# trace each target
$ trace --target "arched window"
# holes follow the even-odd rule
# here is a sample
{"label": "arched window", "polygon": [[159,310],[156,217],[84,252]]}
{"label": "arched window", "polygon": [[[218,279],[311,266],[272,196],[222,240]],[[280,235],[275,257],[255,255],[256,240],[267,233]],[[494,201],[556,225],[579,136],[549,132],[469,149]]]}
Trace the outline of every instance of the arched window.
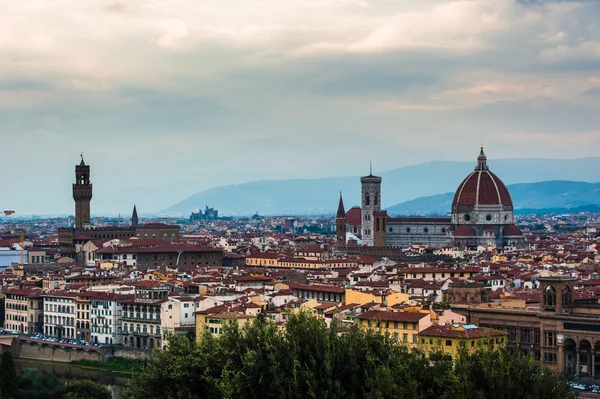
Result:
{"label": "arched window", "polygon": [[572,293],[570,288],[568,287],[564,287],[562,291],[562,302],[563,306],[571,306],[572,302]]}
{"label": "arched window", "polygon": [[365,205],[369,206],[370,204],[370,198],[369,193],[365,193]]}
{"label": "arched window", "polygon": [[544,297],[546,306],[555,306],[556,304],[556,291],[554,287],[552,286],[548,286],[545,290]]}
{"label": "arched window", "polygon": [[374,205],[377,206],[378,204],[378,196],[379,195],[375,194],[374,201]]}

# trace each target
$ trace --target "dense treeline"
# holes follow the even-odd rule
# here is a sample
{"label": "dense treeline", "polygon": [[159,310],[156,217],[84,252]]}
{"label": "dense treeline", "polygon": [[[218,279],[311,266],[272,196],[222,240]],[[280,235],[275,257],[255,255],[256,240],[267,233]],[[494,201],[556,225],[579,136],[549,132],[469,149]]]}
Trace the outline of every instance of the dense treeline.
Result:
{"label": "dense treeline", "polygon": [[418,351],[413,351],[392,341],[389,336],[373,331],[365,331],[355,327],[340,335],[335,327],[328,329],[323,322],[305,314],[292,317],[283,333],[275,324],[260,319],[241,328],[234,324],[225,326],[219,339],[207,334],[202,337],[201,343],[197,344],[184,337],[172,337],[168,351],[156,351],[142,372],[133,377],[124,394],[131,399],[170,398],[186,399],[199,398],[413,398],[480,398],[493,399],[516,398],[572,398],[567,381],[535,366],[530,359],[505,351],[488,352],[481,350],[469,355],[465,353],[454,363],[442,354],[434,355],[428,360]]}
{"label": "dense treeline", "polygon": [[71,383],[67,385],[55,376],[51,374],[32,369],[26,369],[23,374],[17,375],[12,357],[9,352],[4,352],[0,357],[0,399],[111,399],[112,395],[108,389],[101,385],[88,380],[82,380]]}

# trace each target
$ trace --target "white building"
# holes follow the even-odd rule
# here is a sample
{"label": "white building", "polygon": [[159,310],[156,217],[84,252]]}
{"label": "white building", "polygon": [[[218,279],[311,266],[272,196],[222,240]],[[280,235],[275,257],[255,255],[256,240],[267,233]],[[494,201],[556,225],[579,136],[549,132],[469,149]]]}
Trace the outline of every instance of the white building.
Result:
{"label": "white building", "polygon": [[195,302],[195,298],[182,296],[178,297],[169,296],[167,301],[163,302],[161,305],[161,335],[162,333],[163,348],[167,343],[168,335],[175,334],[185,334],[189,332],[195,332],[195,315],[196,309]]}
{"label": "white building", "polygon": [[112,293],[102,293],[98,292],[91,295],[91,341],[95,343],[106,344],[120,344],[123,342],[122,329],[122,300],[132,300],[134,295],[120,295]]}
{"label": "white building", "polygon": [[44,335],[59,338],[74,339],[76,336],[76,301],[77,293],[67,292],[56,292],[43,295],[44,311]]}

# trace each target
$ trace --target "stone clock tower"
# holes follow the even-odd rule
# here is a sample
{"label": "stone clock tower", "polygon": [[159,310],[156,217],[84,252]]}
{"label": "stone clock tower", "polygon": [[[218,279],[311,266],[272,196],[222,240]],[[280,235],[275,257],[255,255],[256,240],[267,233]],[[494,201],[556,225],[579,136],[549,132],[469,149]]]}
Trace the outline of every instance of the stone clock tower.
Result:
{"label": "stone clock tower", "polygon": [[373,246],[374,224],[374,212],[381,212],[381,186],[382,178],[377,176],[372,175],[372,168],[368,176],[361,177],[362,211],[362,241],[364,246]]}
{"label": "stone clock tower", "polygon": [[90,204],[92,197],[92,185],[90,181],[90,169],[89,165],[86,165],[82,154],[80,164],[76,166],[75,170],[76,176],[76,182],[73,186],[73,198],[75,202],[75,224],[78,229],[90,227]]}

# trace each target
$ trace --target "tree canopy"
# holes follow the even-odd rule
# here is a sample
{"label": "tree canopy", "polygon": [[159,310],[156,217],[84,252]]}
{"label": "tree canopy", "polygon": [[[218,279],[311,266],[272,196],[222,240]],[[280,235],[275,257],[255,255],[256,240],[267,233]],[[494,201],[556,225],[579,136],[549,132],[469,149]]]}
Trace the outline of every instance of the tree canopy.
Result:
{"label": "tree canopy", "polygon": [[427,358],[419,351],[394,342],[389,335],[354,327],[342,333],[334,326],[328,329],[323,321],[303,313],[290,319],[284,330],[262,318],[241,328],[234,324],[225,325],[218,339],[206,331],[198,344],[182,336],[170,337],[168,351],[156,351],[141,372],[134,376],[125,390],[125,397],[131,399],[171,398],[176,399],[215,398],[412,398],[490,398],[494,399],[523,398],[568,398],[573,397],[566,380],[534,365],[532,359],[506,351],[489,352],[482,349],[472,354],[464,352],[454,362],[442,353],[434,354]]}
{"label": "tree canopy", "polygon": [[52,374],[34,369],[25,369],[22,374],[17,375],[11,353],[6,351],[0,358],[0,399],[111,399],[112,395],[106,387],[88,380],[81,380],[65,385],[65,383]]}

